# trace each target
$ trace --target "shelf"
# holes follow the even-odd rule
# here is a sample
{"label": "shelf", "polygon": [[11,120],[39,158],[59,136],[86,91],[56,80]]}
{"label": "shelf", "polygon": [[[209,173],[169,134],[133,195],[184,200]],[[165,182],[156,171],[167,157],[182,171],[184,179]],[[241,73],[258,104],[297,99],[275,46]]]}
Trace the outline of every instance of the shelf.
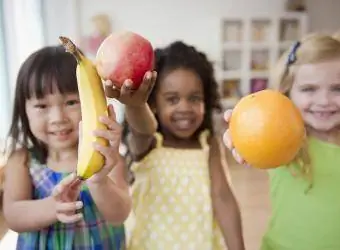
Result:
{"label": "shelf", "polygon": [[271,37],[271,34],[270,34],[272,27],[271,29],[272,23],[271,25],[271,20],[267,19],[253,19],[251,22],[251,41],[254,42],[269,42]]}
{"label": "shelf", "polygon": [[221,100],[222,105],[224,109],[232,108],[237,104],[240,99],[238,98],[225,98]]}
{"label": "shelf", "polygon": [[231,20],[227,20],[223,21],[223,27],[222,25],[223,33],[223,42],[239,42],[243,40],[243,33],[242,35],[243,28],[243,24],[242,20],[237,20],[229,19]]}
{"label": "shelf", "polygon": [[267,49],[261,49],[257,50],[252,50],[251,53],[250,69],[254,71],[255,70],[261,70],[261,71],[269,69],[268,68],[270,63],[269,60],[269,50]]}
{"label": "shelf", "polygon": [[280,20],[279,33],[279,41],[294,41],[299,39],[301,35],[300,28],[300,24],[299,19],[291,18],[284,18]]}
{"label": "shelf", "polygon": [[[236,17],[237,16],[222,18],[220,23],[221,27],[220,40],[221,44],[219,72],[219,84],[224,95],[228,95],[230,85],[237,85],[237,95],[236,99],[245,94],[269,87],[269,71],[273,64],[275,64],[283,52],[289,50],[292,44],[303,36],[308,33],[308,22],[306,13],[281,12],[277,14],[272,13],[268,14],[244,16]],[[228,103],[232,103],[230,97]]]}
{"label": "shelf", "polygon": [[258,91],[263,90],[267,88],[268,88],[268,78],[254,78],[250,80],[250,93],[254,93]]}
{"label": "shelf", "polygon": [[241,71],[239,70],[231,70],[229,71],[223,71],[222,74],[222,78],[225,79],[240,79],[242,75]]}
{"label": "shelf", "polygon": [[241,59],[242,53],[241,55],[241,50],[225,50],[223,54],[223,70],[226,71],[231,71],[240,70],[241,68]]}
{"label": "shelf", "polygon": [[269,76],[269,72],[267,71],[251,71],[251,75],[250,73],[251,78],[268,78]]}
{"label": "shelf", "polygon": [[241,97],[240,86],[241,80],[237,78],[233,79],[226,79],[222,81],[222,98],[239,98]]}

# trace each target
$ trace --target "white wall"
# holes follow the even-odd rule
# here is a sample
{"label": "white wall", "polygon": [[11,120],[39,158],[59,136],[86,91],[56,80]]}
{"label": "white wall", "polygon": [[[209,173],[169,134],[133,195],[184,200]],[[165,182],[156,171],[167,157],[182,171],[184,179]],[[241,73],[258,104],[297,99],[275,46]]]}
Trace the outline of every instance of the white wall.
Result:
{"label": "white wall", "polygon": [[306,4],[308,9],[309,17],[310,15],[309,21],[310,31],[314,31],[333,32],[340,29],[340,0],[306,0]]}
{"label": "white wall", "polygon": [[[46,40],[48,44],[55,44],[60,34],[69,35],[78,41],[80,34],[86,34],[91,28],[90,17],[100,12],[110,13],[114,30],[127,29],[137,32],[141,34],[151,41],[154,46],[164,45],[176,39],[180,39],[193,44],[208,53],[209,57],[213,60],[219,59],[219,21],[221,16],[233,16],[255,14],[263,14],[269,11],[272,13],[283,11],[284,0],[239,0],[237,1],[227,0],[146,0],[142,1],[138,0],[120,1],[122,0],[102,0],[98,1],[88,0],[78,0],[74,1],[64,0],[50,0],[45,2],[45,23],[47,34]],[[60,17],[60,10],[63,14],[63,18]],[[76,31],[78,26],[80,31]]]}

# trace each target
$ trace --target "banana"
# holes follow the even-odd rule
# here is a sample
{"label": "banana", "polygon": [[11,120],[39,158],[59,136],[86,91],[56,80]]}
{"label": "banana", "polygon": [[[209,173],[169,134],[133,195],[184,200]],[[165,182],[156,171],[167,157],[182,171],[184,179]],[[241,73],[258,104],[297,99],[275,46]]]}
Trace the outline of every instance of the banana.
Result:
{"label": "banana", "polygon": [[77,47],[69,38],[60,36],[59,38],[66,51],[74,55],[77,61],[77,66],[76,73],[81,109],[82,118],[81,127],[81,139],[79,143],[77,169],[77,175],[79,178],[84,180],[89,178],[104,166],[104,156],[93,148],[93,142],[97,142],[106,146],[109,142],[105,139],[93,136],[93,131],[96,129],[107,129],[107,127],[98,120],[99,116],[107,115],[107,103],[101,79],[97,72],[96,68],[92,61],[83,55],[81,51]]}

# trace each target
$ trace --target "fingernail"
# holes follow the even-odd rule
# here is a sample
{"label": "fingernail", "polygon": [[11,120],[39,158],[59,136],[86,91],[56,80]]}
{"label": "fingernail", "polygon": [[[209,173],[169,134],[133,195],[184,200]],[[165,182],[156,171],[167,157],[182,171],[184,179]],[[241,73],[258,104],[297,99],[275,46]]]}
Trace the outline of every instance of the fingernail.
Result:
{"label": "fingernail", "polygon": [[105,117],[104,116],[100,116],[99,119],[100,122],[104,122],[105,121]]}
{"label": "fingernail", "polygon": [[80,212],[80,214],[78,214],[78,218],[81,219],[83,218],[83,216]]}
{"label": "fingernail", "polygon": [[83,203],[81,201],[77,201],[79,202],[76,202],[76,208],[79,209],[83,207]]}
{"label": "fingernail", "polygon": [[124,84],[127,88],[131,88],[133,83],[132,82],[131,80],[126,80]]}

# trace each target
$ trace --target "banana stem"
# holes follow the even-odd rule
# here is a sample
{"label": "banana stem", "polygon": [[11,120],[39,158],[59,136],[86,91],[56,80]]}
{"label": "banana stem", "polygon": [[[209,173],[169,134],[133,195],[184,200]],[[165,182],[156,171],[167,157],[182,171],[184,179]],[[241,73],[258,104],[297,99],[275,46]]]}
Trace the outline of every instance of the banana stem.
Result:
{"label": "banana stem", "polygon": [[79,63],[81,60],[81,53],[75,44],[68,38],[63,36],[59,36],[59,41],[60,39],[61,43],[64,47],[66,51],[67,52],[71,53],[76,59]]}

